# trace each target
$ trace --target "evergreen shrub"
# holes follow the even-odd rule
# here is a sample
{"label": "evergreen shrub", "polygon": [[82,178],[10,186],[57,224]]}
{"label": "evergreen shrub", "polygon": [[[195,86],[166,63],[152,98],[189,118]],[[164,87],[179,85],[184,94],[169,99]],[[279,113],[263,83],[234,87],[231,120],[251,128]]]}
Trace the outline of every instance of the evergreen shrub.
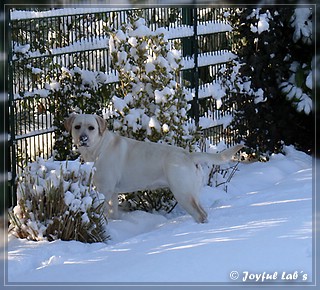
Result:
{"label": "evergreen shrub", "polygon": [[[119,29],[110,32],[111,37],[109,43],[113,68],[119,73],[119,84],[116,88],[107,112],[108,116],[113,119],[113,129],[124,136],[147,142],[164,143],[185,148],[192,151],[197,138],[195,123],[188,117],[188,111],[191,106],[188,102],[192,100],[192,95],[181,85],[180,75],[182,66],[181,61],[182,57],[180,51],[174,49],[166,37],[166,30],[162,29],[151,31],[146,25],[146,21],[134,14],[128,17],[128,22]],[[170,191],[166,189],[139,192],[122,195],[120,199],[122,207],[133,210],[138,209],[149,211],[156,210],[163,210],[170,212],[176,204],[174,197]]]}
{"label": "evergreen shrub", "polygon": [[106,230],[107,220],[104,215],[104,196],[96,191],[92,184],[93,171],[91,164],[81,164],[77,161],[68,161],[62,162],[46,161],[39,159],[35,162],[29,164],[18,178],[17,195],[18,203],[9,213],[9,218],[10,224],[9,231],[17,237],[37,241],[46,239],[50,241],[59,239],[67,241],[70,240],[75,240],[87,243],[102,242],[108,240],[108,235]]}
{"label": "evergreen shrub", "polygon": [[272,153],[283,152],[283,145],[294,145],[298,150],[302,150],[310,154],[314,148],[314,126],[313,103],[312,63],[314,59],[314,37],[312,31],[313,9],[309,7],[292,7],[275,7],[247,8],[235,9],[234,13],[230,14],[229,19],[234,28],[234,49],[238,56],[237,65],[232,65],[224,72],[226,76],[233,75],[231,79],[233,83],[230,87],[231,94],[230,105],[236,106],[236,112],[231,126],[238,132],[239,141],[243,139],[253,155],[265,159]]}

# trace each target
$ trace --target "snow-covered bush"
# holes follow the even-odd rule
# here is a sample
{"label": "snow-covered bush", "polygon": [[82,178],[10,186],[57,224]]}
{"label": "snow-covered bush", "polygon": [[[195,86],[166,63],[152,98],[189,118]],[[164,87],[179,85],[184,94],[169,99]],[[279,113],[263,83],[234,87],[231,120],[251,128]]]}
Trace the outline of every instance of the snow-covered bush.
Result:
{"label": "snow-covered bush", "polygon": [[[313,86],[312,82],[312,70],[313,54],[307,57],[301,56],[299,57],[293,56],[293,52],[289,52],[286,61],[290,61],[289,75],[289,79],[280,84],[282,91],[286,96],[288,100],[292,102],[298,112],[303,112],[308,115],[310,114],[313,106],[312,101],[312,90]],[[313,27],[312,20],[312,9],[307,7],[301,7],[295,9],[293,14],[290,19],[290,25],[294,30],[292,38],[294,44],[298,44],[301,48],[305,49],[309,47],[312,49],[313,37],[312,31]]]}
{"label": "snow-covered bush", "polygon": [[196,128],[190,124],[187,113],[191,106],[188,102],[192,100],[192,94],[187,92],[180,83],[181,57],[180,51],[172,49],[166,37],[167,30],[160,28],[152,32],[146,25],[143,18],[128,17],[129,23],[123,25],[121,29],[111,32],[109,44],[112,60],[113,68],[117,70],[119,75],[119,84],[112,99],[111,106],[107,114],[114,118],[114,130],[118,131],[123,135],[140,140],[148,140],[154,142],[163,142],[186,148],[191,148],[195,140],[192,134]]}
{"label": "snow-covered bush", "polygon": [[[180,84],[181,52],[172,48],[166,37],[167,31],[161,28],[154,31],[147,27],[144,19],[129,15],[127,21],[119,30],[111,31],[109,44],[113,68],[119,73],[119,84],[112,98],[112,102],[106,112],[107,116],[113,118],[113,128],[122,135],[142,141],[161,142],[193,150],[193,146],[197,138],[195,123],[190,121],[187,113],[191,105],[187,102],[192,100],[192,95]],[[124,195],[121,200],[123,207],[131,209],[140,209],[148,211],[157,210],[163,210],[170,211],[176,203],[171,192],[167,190],[157,190]]]}
{"label": "snow-covered bush", "polygon": [[107,221],[104,215],[104,196],[94,190],[92,183],[93,172],[91,163],[81,164],[77,161],[66,161],[62,162],[54,161],[46,161],[39,159],[35,162],[29,164],[18,178],[17,191],[17,197],[18,203],[9,214],[10,226],[10,230],[12,234],[20,238],[24,238],[36,241],[46,239],[50,241],[58,239],[65,240],[76,240],[88,243],[106,241],[108,237],[106,230]]}
{"label": "snow-covered bush", "polygon": [[244,139],[247,146],[251,149],[253,154],[259,156],[267,156],[273,152],[281,152],[284,144],[294,144],[298,149],[310,152],[314,145],[313,139],[314,135],[312,111],[312,70],[311,65],[314,53],[312,30],[312,8],[293,7],[249,8],[235,9],[233,14],[229,14],[229,20],[234,28],[234,48],[239,58],[236,65],[230,66],[225,72],[225,76],[231,76],[230,81],[234,84],[229,87],[231,92],[234,92],[230,101],[237,109],[232,127],[238,131],[239,138]]}
{"label": "snow-covered bush", "polygon": [[[57,129],[55,136],[55,160],[66,160],[66,158],[74,159],[78,156],[73,147],[70,134],[65,132],[64,124],[64,120],[72,112],[103,115],[102,114],[103,107],[110,101],[110,96],[112,88],[112,84],[110,84],[110,75],[101,71],[93,71],[82,69],[78,67],[69,68],[65,67],[58,67],[62,74],[51,76],[51,77],[56,83],[56,89],[51,92],[51,96],[54,97],[54,106],[51,108],[55,114],[54,124]],[[57,114],[57,110],[60,112]]]}

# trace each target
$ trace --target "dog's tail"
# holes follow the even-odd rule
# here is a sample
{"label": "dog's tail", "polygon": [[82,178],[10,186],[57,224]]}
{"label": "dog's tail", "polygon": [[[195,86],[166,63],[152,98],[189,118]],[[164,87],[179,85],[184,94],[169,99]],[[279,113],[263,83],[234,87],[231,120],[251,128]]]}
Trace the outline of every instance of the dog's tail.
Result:
{"label": "dog's tail", "polygon": [[237,145],[218,153],[205,153],[197,152],[191,153],[191,156],[193,160],[197,163],[211,163],[217,165],[225,164],[226,163],[231,160],[231,159],[238,151],[244,147],[243,145]]}

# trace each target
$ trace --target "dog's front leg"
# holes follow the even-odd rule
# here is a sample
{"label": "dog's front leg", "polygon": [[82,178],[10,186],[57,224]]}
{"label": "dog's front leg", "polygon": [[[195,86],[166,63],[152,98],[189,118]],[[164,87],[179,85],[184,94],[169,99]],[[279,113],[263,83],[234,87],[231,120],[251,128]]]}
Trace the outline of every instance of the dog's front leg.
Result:
{"label": "dog's front leg", "polygon": [[106,174],[101,170],[96,172],[94,176],[94,181],[98,192],[103,193],[105,197],[106,211],[107,217],[110,218],[115,219],[119,219],[118,206],[118,194],[116,193],[115,186],[116,186],[115,179],[116,181],[116,176],[110,174]]}
{"label": "dog's front leg", "polygon": [[119,203],[118,198],[118,194],[116,193],[105,193],[107,208],[107,216],[112,219],[119,219],[119,215],[118,204]]}

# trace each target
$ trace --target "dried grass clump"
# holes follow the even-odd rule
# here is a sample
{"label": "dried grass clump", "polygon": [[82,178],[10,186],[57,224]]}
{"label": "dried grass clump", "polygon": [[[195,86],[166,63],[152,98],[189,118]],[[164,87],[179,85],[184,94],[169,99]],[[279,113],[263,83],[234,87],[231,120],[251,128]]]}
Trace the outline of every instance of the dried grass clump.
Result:
{"label": "dried grass clump", "polygon": [[66,240],[75,240],[87,243],[100,242],[106,241],[109,237],[106,230],[107,221],[104,215],[104,196],[93,189],[92,182],[93,173],[91,164],[81,164],[77,161],[60,162],[48,160],[38,159],[37,162],[30,164],[18,178],[17,191],[18,204],[9,212],[9,218],[10,224],[9,231],[14,235],[20,238],[24,238],[36,241],[45,239],[52,241],[57,239]]}

